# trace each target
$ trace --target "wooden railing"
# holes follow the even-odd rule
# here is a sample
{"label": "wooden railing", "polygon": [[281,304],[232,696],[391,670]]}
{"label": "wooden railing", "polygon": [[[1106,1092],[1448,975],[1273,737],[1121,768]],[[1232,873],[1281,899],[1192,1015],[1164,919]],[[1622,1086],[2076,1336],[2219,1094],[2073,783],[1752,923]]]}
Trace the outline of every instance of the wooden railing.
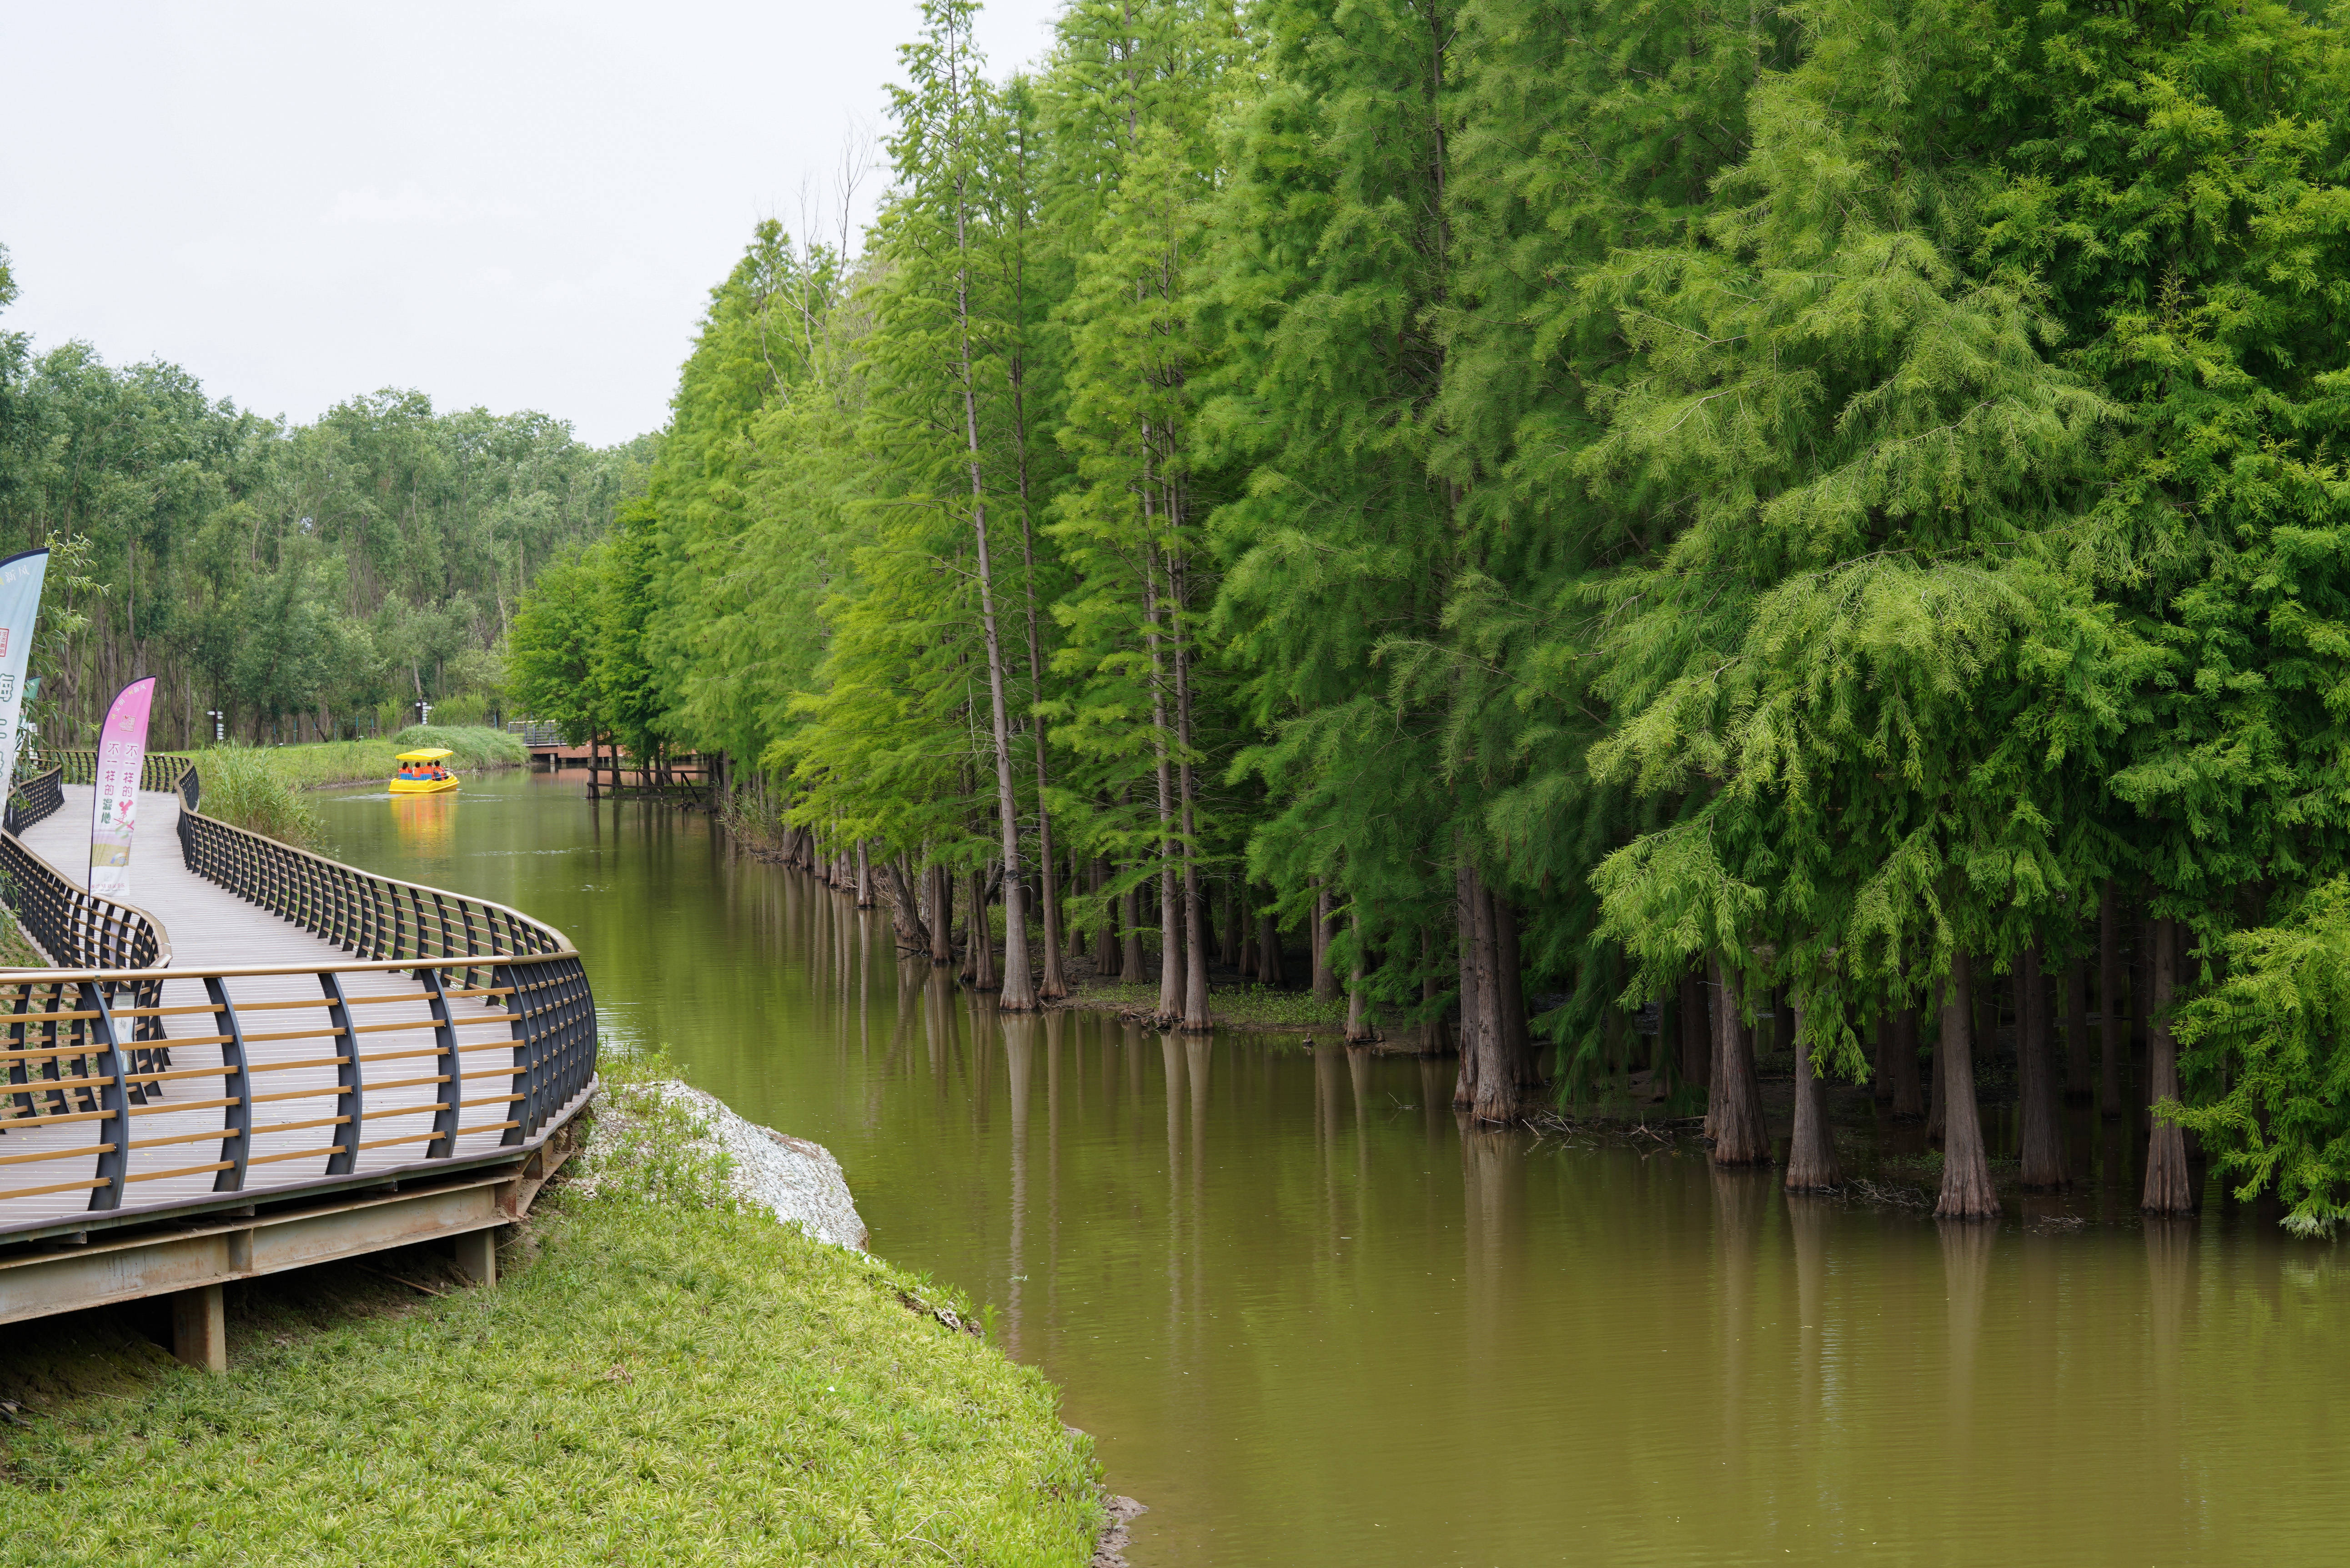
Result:
{"label": "wooden railing", "polygon": [[[562,932],[499,904],[371,874],[200,815],[192,762],[155,757],[141,786],[182,794],[178,836],[187,868],[355,956],[353,961],[317,965],[176,968],[162,928],[143,911],[94,898],[10,835],[0,838],[8,901],[36,942],[69,969],[0,975],[0,1239],[45,1234],[82,1225],[66,1208],[152,1216],[232,1202],[209,1193],[284,1193],[485,1159],[543,1137],[578,1103],[595,1077],[597,1019],[581,959]],[[53,753],[49,786],[88,772],[86,753]]]}

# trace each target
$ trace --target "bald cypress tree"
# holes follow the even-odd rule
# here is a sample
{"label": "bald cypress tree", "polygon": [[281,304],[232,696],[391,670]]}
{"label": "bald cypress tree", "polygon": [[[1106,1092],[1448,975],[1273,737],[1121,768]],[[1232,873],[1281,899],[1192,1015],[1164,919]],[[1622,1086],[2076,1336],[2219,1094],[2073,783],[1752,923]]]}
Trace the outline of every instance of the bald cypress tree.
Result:
{"label": "bald cypress tree", "polygon": [[1075,574],[1057,612],[1068,632],[1057,662],[1075,686],[1061,710],[1066,741],[1104,765],[1103,787],[1146,789],[1155,809],[1155,834],[1128,840],[1159,878],[1161,970],[1157,1015],[1189,1031],[1206,1031],[1207,907],[1201,853],[1211,828],[1201,785],[1216,670],[1201,645],[1213,587],[1192,439],[1202,355],[1188,323],[1206,256],[1205,230],[1221,165],[1211,116],[1231,88],[1225,78],[1239,47],[1227,9],[1190,0],[1114,5],[1089,0],[1063,16],[1055,63],[1041,85],[1047,116],[1071,156],[1057,168],[1049,210],[1073,255],[1068,295],[1058,314],[1068,335],[1066,413],[1058,435],[1076,469],[1049,528]]}
{"label": "bald cypress tree", "polygon": [[[1570,998],[1538,1025],[1558,1050],[1564,1093],[1603,1070],[1627,1003],[1590,947],[1598,917],[1591,871],[1632,833],[1671,815],[1679,799],[1645,797],[1589,770],[1587,748],[1606,728],[1604,613],[1592,590],[1654,537],[1644,498],[1614,481],[1595,484],[1577,466],[1605,430],[1606,404],[1631,362],[1620,317],[1584,282],[1625,249],[1687,243],[1713,203],[1712,183],[1747,153],[1747,95],[1761,70],[1785,58],[1778,21],[1751,9],[1690,0],[1663,5],[1470,0],[1457,13],[1444,168],[1449,258],[1444,294],[1432,317],[1445,363],[1430,458],[1448,506],[1441,635],[1390,646],[1399,688],[1441,715],[1442,774],[1477,867],[1523,927],[1527,958]],[[1726,1036],[1742,1053],[1752,1034]]]}
{"label": "bald cypress tree", "polygon": [[[2339,280],[2350,257],[2332,213],[2345,198],[2344,67],[2335,22],[2284,5],[2251,4],[2216,13],[2166,4],[2116,16],[2089,5],[1985,5],[1974,33],[1989,127],[2006,137],[1983,239],[1987,260],[2043,276],[2074,365],[2126,410],[2102,503],[2085,516],[2072,545],[2076,567],[2116,609],[2142,649],[2128,691],[2125,746],[2106,788],[2068,804],[2105,836],[2125,889],[2142,879],[2158,928],[2151,989],[2158,998],[2193,991],[2225,935],[2245,919],[2284,916],[2311,887],[2345,867],[2343,708],[2350,582],[2331,563],[2344,514],[2337,477],[2345,414],[2337,394],[2350,350]],[[2150,1131],[2145,1205],[2158,1213],[2192,1207],[2183,1145],[2167,1113]],[[2224,1057],[2201,1057],[2176,1085],[2168,1025],[2148,1018],[2149,1077],[2158,1097],[2216,1093]]]}
{"label": "bald cypress tree", "polygon": [[[1942,1213],[1967,1219],[1994,1212],[1969,1072],[1964,978],[1984,954],[2015,950],[2034,911],[2073,884],[2072,856],[2051,819],[2104,719],[2089,695],[2106,661],[2107,619],[2049,546],[2095,473],[2091,439],[2109,407],[2052,360],[2047,317],[2028,280],[1972,265],[1975,171],[1941,151],[1936,128],[1959,78],[1939,7],[1866,16],[1822,8],[1803,65],[1753,91],[1754,151],[1722,184],[1734,204],[1706,224],[1702,243],[1628,251],[1589,282],[1615,304],[1635,358],[1585,468],[1669,505],[1651,510],[1652,547],[1613,575],[1606,691],[1618,720],[1592,754],[1599,776],[1697,803],[1671,826],[1641,836],[1601,868],[1608,926],[1661,974],[1705,945],[1800,998],[1813,1069],[1857,1075],[1866,1065],[1846,1023],[1857,1003],[1916,1005],[1935,971],[1953,976],[1940,1051],[1949,1105]],[[1915,74],[1906,100],[1871,101],[1846,88],[1897,54]]]}
{"label": "bald cypress tree", "polygon": [[[1448,297],[1448,120],[1460,5],[1285,0],[1260,9],[1262,86],[1239,129],[1230,177],[1213,209],[1211,267],[1193,318],[1214,355],[1195,441],[1201,460],[1233,472],[1235,492],[1209,519],[1211,540],[1224,570],[1212,628],[1243,672],[1237,696],[1263,742],[1241,753],[1237,767],[1263,780],[1274,807],[1251,841],[1251,876],[1301,889],[1325,878],[1350,910],[1330,966],[1354,968],[1354,1005],[1409,1015],[1424,1012],[1423,939],[1451,926],[1451,871],[1430,847],[1445,841],[1459,809],[1440,763],[1441,706],[1397,689],[1384,649],[1397,640],[1435,641],[1454,552],[1453,490],[1427,468],[1445,360],[1435,317]],[[1367,947],[1388,959],[1371,971]]]}

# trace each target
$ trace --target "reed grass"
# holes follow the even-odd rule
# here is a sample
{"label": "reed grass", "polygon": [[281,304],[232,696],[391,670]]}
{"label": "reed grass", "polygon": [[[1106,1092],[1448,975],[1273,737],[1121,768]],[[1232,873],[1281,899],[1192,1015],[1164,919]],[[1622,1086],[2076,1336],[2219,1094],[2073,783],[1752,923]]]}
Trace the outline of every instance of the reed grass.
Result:
{"label": "reed grass", "polygon": [[321,830],[320,819],[276,760],[277,750],[229,746],[207,749],[194,754],[201,784],[201,810],[214,819],[293,845],[305,846],[316,841]]}
{"label": "reed grass", "polygon": [[518,738],[504,731],[485,727],[416,725],[388,737],[258,749],[272,767],[292,788],[303,789],[388,780],[396,769],[398,752],[441,747],[453,752],[452,765],[462,772],[525,765],[529,753]]}
{"label": "reed grass", "polygon": [[208,815],[290,844],[306,846],[315,843],[322,828],[316,811],[301,796],[301,791],[350,784],[385,782],[396,772],[398,752],[440,747],[453,752],[452,765],[461,773],[525,764],[529,754],[518,738],[504,731],[482,727],[418,725],[389,737],[260,749],[231,744],[193,753],[203,784],[203,810]]}

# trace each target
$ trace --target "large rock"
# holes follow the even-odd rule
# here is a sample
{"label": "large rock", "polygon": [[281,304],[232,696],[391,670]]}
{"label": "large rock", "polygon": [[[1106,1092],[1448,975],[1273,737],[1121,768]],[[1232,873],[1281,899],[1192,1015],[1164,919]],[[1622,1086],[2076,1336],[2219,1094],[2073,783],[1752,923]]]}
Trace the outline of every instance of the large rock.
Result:
{"label": "large rock", "polygon": [[706,1092],[678,1081],[662,1081],[648,1087],[666,1103],[678,1106],[707,1127],[706,1144],[732,1158],[730,1182],[744,1202],[771,1210],[784,1222],[796,1222],[818,1240],[855,1251],[864,1251],[868,1236],[837,1158],[822,1146],[751,1122]]}

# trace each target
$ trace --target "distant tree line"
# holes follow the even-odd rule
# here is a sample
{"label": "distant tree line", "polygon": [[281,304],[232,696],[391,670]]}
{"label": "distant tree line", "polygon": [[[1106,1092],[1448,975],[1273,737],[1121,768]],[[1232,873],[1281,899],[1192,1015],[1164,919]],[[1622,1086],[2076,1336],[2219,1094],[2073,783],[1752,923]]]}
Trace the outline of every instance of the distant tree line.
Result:
{"label": "distant tree line", "polygon": [[2116,1079],[2144,1053],[2149,1210],[2191,1208],[2190,1130],[2247,1193],[2272,1186],[2298,1227],[2328,1228],[2350,1203],[2350,50],[2334,12],[2292,5],[1829,0],[1721,8],[1706,0],[1074,0],[1039,72],[985,75],[965,0],[929,0],[895,95],[891,189],[859,254],[791,241],[770,223],[713,294],[645,489],[607,537],[544,578],[515,620],[519,682],[552,714],[637,750],[724,753],[757,810],[878,879],[910,944],[997,888],[1014,940],[973,963],[1013,1009],[1051,999],[1079,948],[1106,973],[1158,972],[1162,1018],[1202,1028],[1211,958],[1273,980],[1302,945],[1317,987],[1354,997],[1354,1031],[1419,1021],[1456,1032],[1461,1106],[1492,1120],[1638,1064],[1702,1088],[1721,1162],[1773,1158],[1754,1082],[1754,1023],[1800,1040],[1789,1186],[1835,1181],[1822,1085],[1874,1075],[1944,1142],[1943,1214],[1995,1213],[1976,1065],[2012,1052],[2023,1184],[2064,1181],[2059,1106],[2068,1087],[2124,1110]]}
{"label": "distant tree line", "polygon": [[[30,670],[43,680],[36,715],[45,735],[71,743],[88,737],[115,690],[141,675],[159,677],[155,731],[172,745],[211,736],[216,710],[232,735],[250,741],[312,739],[400,721],[419,700],[443,705],[436,719],[471,719],[500,700],[503,641],[515,607],[539,570],[564,551],[607,530],[650,444],[596,451],[545,414],[436,413],[423,393],[388,390],[339,404],[311,424],[288,425],[212,399],[191,373],[160,361],[112,368],[78,341],[35,356],[24,334],[0,331],[0,553],[54,545],[43,632]],[[16,293],[0,250],[0,309]]]}

